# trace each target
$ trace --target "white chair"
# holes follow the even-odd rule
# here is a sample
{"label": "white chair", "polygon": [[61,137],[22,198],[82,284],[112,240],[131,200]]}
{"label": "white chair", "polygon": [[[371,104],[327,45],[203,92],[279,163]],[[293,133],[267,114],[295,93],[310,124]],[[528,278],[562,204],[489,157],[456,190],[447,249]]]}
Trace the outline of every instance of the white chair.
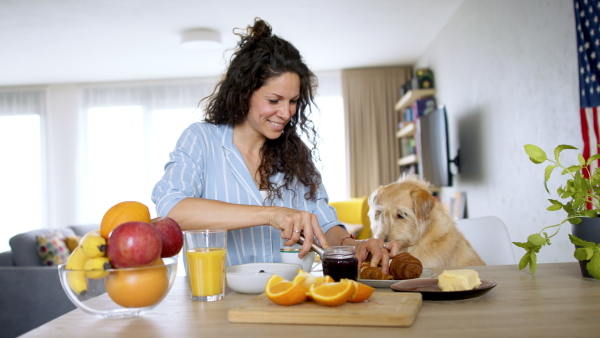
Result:
{"label": "white chair", "polygon": [[502,220],[494,216],[485,216],[485,217],[466,219],[460,219],[456,221],[458,229],[462,232],[475,250],[487,265],[501,265],[516,264],[516,260],[513,249],[513,245],[505,225]]}

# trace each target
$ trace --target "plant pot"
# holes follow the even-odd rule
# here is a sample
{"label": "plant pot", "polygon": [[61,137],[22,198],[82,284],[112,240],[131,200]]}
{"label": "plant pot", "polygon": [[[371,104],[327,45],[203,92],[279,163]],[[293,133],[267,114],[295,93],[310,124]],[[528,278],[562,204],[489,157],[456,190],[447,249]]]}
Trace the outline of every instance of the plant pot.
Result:
{"label": "plant pot", "polygon": [[[600,243],[600,217],[593,218],[585,217],[581,217],[582,223],[575,225],[571,225],[573,235],[583,240],[590,242],[596,243]],[[589,278],[595,278],[588,273],[586,266],[589,260],[579,261],[582,276]]]}

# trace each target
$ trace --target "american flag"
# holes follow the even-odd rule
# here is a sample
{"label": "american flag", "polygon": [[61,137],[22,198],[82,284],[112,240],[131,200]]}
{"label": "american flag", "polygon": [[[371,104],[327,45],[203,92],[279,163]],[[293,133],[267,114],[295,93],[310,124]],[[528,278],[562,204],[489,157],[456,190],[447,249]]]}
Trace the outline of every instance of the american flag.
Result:
{"label": "american flag", "polygon": [[[593,155],[598,153],[598,145],[600,142],[600,132],[599,128],[600,122],[599,110],[600,106],[600,4],[598,0],[574,0],[578,55],[580,102],[580,112],[582,132],[584,144],[582,154],[586,159]],[[598,163],[594,163],[590,169],[592,170],[598,167]],[[585,170],[583,175],[587,176]]]}

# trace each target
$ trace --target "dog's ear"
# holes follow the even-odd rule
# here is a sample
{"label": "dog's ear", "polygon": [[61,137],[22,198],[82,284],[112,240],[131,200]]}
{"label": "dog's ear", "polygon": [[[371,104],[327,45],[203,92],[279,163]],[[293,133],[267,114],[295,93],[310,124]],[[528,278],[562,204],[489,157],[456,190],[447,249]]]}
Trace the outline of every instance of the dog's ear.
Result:
{"label": "dog's ear", "polygon": [[372,192],[368,199],[368,203],[369,205],[373,205],[377,203],[378,203],[378,201],[377,196],[382,187],[380,185],[380,187],[376,189],[376,190]]}
{"label": "dog's ear", "polygon": [[419,221],[423,221],[427,219],[428,216],[433,209],[435,205],[436,200],[427,190],[421,189],[416,189],[411,191],[411,195],[416,216]]}

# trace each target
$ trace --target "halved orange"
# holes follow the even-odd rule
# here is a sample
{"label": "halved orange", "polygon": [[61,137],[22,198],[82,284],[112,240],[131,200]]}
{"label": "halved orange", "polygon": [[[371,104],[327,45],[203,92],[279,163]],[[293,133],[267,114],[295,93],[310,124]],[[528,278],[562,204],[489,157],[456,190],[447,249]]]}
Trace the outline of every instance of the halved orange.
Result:
{"label": "halved orange", "polygon": [[343,279],[339,282],[329,283],[325,283],[318,286],[312,285],[310,287],[310,294],[313,300],[321,305],[332,306],[339,306],[347,302],[350,297],[354,294],[356,287],[350,280]]}
{"label": "halved orange", "polygon": [[309,292],[311,284],[312,285],[318,286],[324,283],[334,282],[333,278],[329,276],[316,276],[312,274],[299,269],[297,274],[292,281],[295,284],[299,284],[303,285],[308,297],[311,297]]}
{"label": "halved orange", "polygon": [[355,281],[352,280],[353,284],[355,284],[356,288],[354,294],[350,297],[351,298],[347,301],[353,303],[363,302],[370,298],[370,297],[376,289],[368,285]]}
{"label": "halved orange", "polygon": [[265,294],[270,300],[279,305],[289,306],[301,303],[306,300],[306,294],[303,285],[285,280],[280,276],[275,274],[270,277],[265,286]]}

